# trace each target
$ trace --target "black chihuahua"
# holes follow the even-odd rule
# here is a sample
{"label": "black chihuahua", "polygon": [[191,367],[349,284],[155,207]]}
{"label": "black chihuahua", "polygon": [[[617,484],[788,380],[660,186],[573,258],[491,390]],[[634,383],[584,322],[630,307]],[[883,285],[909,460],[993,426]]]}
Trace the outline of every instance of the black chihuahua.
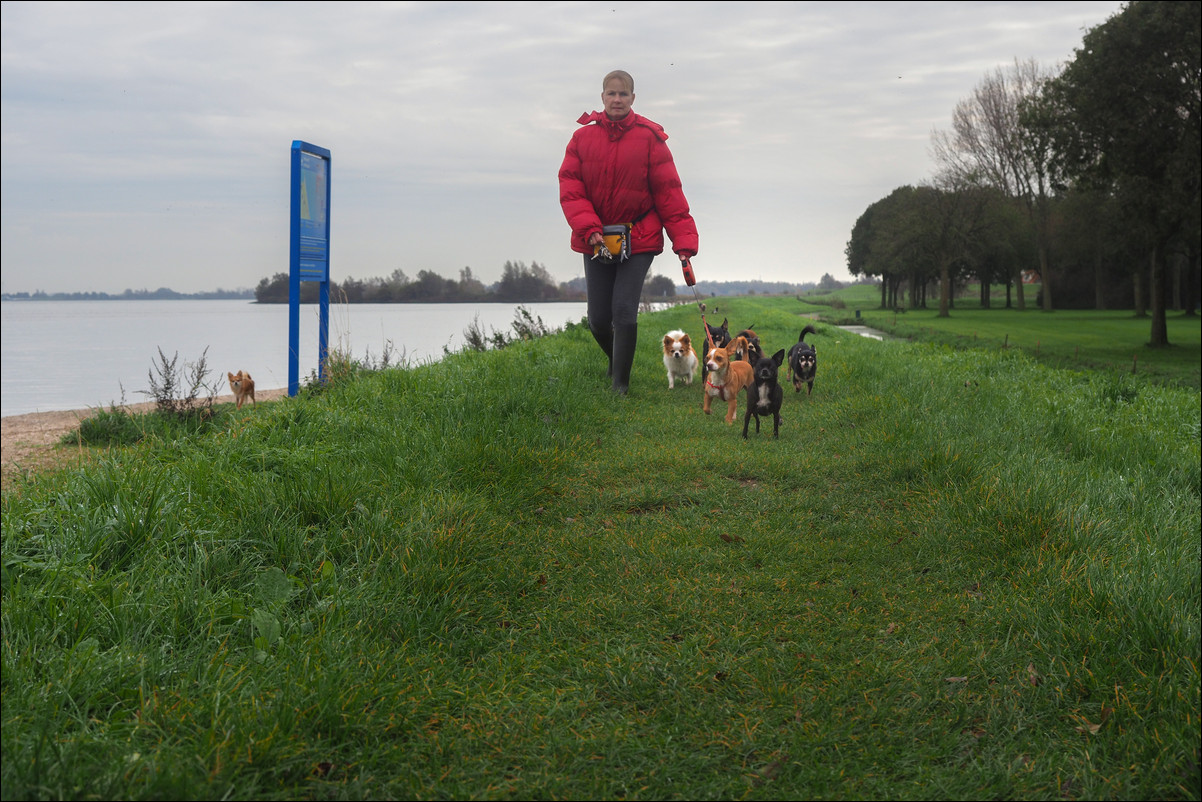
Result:
{"label": "black chihuahua", "polygon": [[754,384],[747,386],[747,401],[743,433],[743,438],[747,439],[750,420],[754,414],[757,434],[760,430],[760,416],[772,414],[774,422],[773,438],[778,438],[781,421],[780,411],[783,398],[783,391],[778,380],[778,373],[785,357],[785,352],[783,348],[770,357],[762,357],[754,363]]}
{"label": "black chihuahua", "polygon": [[807,385],[807,395],[811,394],[816,373],[817,361],[815,348],[804,342],[805,334],[814,334],[817,330],[811,325],[807,324],[802,330],[798,342],[790,348],[788,356],[789,368],[795,392],[800,392],[803,383]]}

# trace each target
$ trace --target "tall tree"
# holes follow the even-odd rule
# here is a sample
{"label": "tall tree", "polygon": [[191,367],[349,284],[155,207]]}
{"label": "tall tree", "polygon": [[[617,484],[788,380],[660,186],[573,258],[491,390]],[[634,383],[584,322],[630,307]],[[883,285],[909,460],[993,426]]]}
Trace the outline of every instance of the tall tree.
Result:
{"label": "tall tree", "polygon": [[1151,328],[1150,347],[1168,346],[1166,318],[1167,257],[1173,240],[1190,236],[1196,228],[1202,179],[1202,142],[1199,125],[1202,96],[1202,5],[1197,2],[1154,2],[1139,0],[1127,3],[1121,11],[1087,32],[1072,62],[1046,89],[1059,123],[1051,131],[1062,170],[1072,179],[1111,189],[1123,209],[1129,210],[1137,234],[1149,241]]}
{"label": "tall tree", "polygon": [[907,228],[911,231],[910,241],[918,260],[939,277],[940,287],[939,317],[949,317],[952,304],[952,287],[972,263],[979,242],[997,221],[988,213],[990,204],[996,202],[999,193],[981,185],[964,182],[958,173],[950,171],[939,174],[931,185],[920,186],[908,211]]}
{"label": "tall tree", "polygon": [[930,277],[930,263],[924,259],[919,240],[921,230],[914,225],[921,218],[918,202],[918,191],[910,185],[897,188],[887,196],[869,206],[856,222],[845,249],[848,271],[852,276],[881,276],[882,308],[896,308],[901,305],[898,296],[901,283],[908,280],[910,285],[910,307],[917,307],[920,303],[922,288]]}
{"label": "tall tree", "polygon": [[[1049,257],[1049,241],[1051,190],[1049,171],[1051,155],[1048,139],[1039,129],[1028,130],[1020,123],[1020,110],[1026,101],[1038,95],[1052,73],[1032,59],[1015,63],[1009,71],[998,68],[986,76],[969,97],[959,102],[953,111],[952,131],[936,131],[932,140],[933,156],[943,174],[954,174],[958,185],[977,183],[992,187],[1021,204],[1031,221],[1041,277],[1043,308],[1052,310],[1052,270]],[[1026,307],[1021,279],[1016,273],[1017,305],[1020,310]]]}

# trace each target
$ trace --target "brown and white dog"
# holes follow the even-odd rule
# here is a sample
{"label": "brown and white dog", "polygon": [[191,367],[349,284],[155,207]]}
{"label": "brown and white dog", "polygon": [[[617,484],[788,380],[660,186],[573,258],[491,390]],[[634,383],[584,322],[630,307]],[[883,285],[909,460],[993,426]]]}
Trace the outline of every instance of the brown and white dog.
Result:
{"label": "brown and white dog", "polygon": [[686,384],[691,384],[699,363],[688,334],[681,330],[672,330],[663,337],[663,363],[666,370],[669,389],[673,389],[676,377],[682,378]]}
{"label": "brown and white dog", "polygon": [[240,409],[247,398],[255,405],[255,387],[254,382],[249,373],[245,373],[241,370],[236,374],[227,372],[230,386],[236,399],[236,408]]}
{"label": "brown and white dog", "polygon": [[[712,326],[706,322],[705,325],[706,330],[703,342],[705,346],[704,350],[707,354],[712,347],[726,347],[731,341],[728,319],[724,318],[722,322],[719,326]],[[708,374],[708,368],[704,359],[701,364],[702,368],[702,379],[705,380]]]}
{"label": "brown and white dog", "polygon": [[704,386],[703,412],[711,415],[711,402],[716,398],[727,403],[726,423],[731,424],[735,419],[739,392],[754,383],[754,370],[752,365],[745,361],[733,359],[733,355],[737,350],[746,353],[748,346],[747,340],[742,337],[737,337],[725,348],[716,347],[709,350],[706,358],[707,374]]}

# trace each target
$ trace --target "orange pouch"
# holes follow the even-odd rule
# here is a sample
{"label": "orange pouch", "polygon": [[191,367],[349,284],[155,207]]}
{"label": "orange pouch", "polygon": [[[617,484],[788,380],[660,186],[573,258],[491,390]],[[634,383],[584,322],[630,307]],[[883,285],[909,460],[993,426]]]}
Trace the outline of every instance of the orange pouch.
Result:
{"label": "orange pouch", "polygon": [[603,243],[594,247],[594,255],[611,262],[621,262],[630,257],[630,226],[625,224],[603,226],[602,231]]}

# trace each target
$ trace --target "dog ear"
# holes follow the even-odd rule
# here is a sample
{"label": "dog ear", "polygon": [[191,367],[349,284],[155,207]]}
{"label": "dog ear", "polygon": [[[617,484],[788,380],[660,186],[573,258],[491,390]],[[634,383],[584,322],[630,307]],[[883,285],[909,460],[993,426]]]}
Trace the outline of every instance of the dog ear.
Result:
{"label": "dog ear", "polygon": [[775,363],[779,366],[783,363],[785,353],[784,349],[780,349],[774,354],[772,358]]}

